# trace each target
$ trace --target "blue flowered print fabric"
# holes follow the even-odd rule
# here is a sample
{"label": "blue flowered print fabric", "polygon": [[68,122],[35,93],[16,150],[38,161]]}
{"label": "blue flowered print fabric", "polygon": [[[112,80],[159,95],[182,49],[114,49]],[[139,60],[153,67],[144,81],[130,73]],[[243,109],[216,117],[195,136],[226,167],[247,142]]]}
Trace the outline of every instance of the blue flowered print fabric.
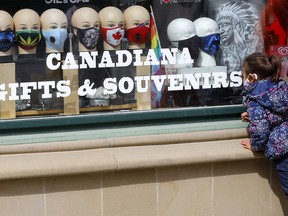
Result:
{"label": "blue flowered print fabric", "polygon": [[243,93],[244,96],[243,101],[247,108],[249,119],[249,124],[248,128],[250,133],[250,138],[251,146],[253,151],[265,151],[266,158],[272,159],[276,159],[288,153],[288,87],[286,82],[281,80],[277,83],[266,80],[261,80],[250,85],[250,89]]}

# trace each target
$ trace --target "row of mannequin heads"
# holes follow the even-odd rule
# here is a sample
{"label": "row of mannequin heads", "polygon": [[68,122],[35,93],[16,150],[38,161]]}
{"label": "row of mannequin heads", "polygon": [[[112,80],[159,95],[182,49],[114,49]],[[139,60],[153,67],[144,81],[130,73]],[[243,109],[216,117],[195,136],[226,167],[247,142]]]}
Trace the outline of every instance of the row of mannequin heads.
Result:
{"label": "row of mannequin heads", "polygon": [[[96,46],[101,34],[103,38],[104,50],[116,50],[121,48],[121,40],[123,40],[125,29],[130,49],[134,49],[145,48],[145,43],[150,35],[150,15],[147,9],[141,6],[135,5],[128,8],[123,12],[118,8],[111,6],[104,8],[98,12],[92,8],[88,7],[83,7],[76,10],[71,17],[71,30],[78,40],[78,47],[79,51],[91,51],[96,50]],[[64,43],[68,36],[68,21],[65,13],[58,9],[53,8],[45,11],[39,17],[38,13],[31,9],[24,9],[17,11],[13,17],[5,11],[0,10],[0,31],[5,33],[7,47],[1,49],[0,56],[11,55],[11,50],[7,48],[12,46],[13,40],[13,31],[15,31],[15,36],[18,43],[18,54],[35,54],[37,45],[40,41],[43,35],[45,39],[46,49],[46,53],[57,52],[63,52]]]}
{"label": "row of mannequin heads", "polygon": [[[101,33],[103,38],[104,50],[116,50],[121,48],[121,41],[124,35],[124,25],[125,27],[130,49],[140,49],[145,48],[145,44],[150,32],[150,15],[147,9],[141,6],[135,5],[128,8],[123,12],[118,8],[111,6],[104,8],[98,12],[92,8],[88,7],[83,7],[76,10],[72,15],[71,22],[73,34],[78,38],[78,51],[91,51],[96,50],[96,45]],[[28,9],[23,9],[15,13],[13,17],[7,12],[0,10],[1,19],[0,24],[1,32],[6,29],[15,30],[18,43],[18,50],[19,54],[35,54],[38,41],[39,43],[43,34],[46,45],[46,53],[59,52],[63,52],[64,43],[68,36],[68,21],[65,13],[58,9],[53,8],[44,11],[40,17],[34,10]],[[197,50],[197,66],[216,66],[215,56],[218,50],[220,41],[219,29],[217,23],[213,20],[206,17],[202,17],[192,22],[190,19],[180,18],[171,21],[167,28],[167,34],[172,46],[178,48],[189,47],[189,51],[193,54],[193,48]],[[11,50],[0,50],[0,56],[9,55]],[[202,39],[200,42],[200,47],[198,47],[199,41],[195,41],[195,36]]]}

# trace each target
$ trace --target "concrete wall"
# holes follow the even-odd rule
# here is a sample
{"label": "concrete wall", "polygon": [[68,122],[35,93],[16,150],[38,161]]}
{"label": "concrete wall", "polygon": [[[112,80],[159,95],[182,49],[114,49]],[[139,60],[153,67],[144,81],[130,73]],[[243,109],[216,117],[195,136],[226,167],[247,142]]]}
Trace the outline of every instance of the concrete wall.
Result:
{"label": "concrete wall", "polygon": [[143,136],[125,137],[84,141],[30,144],[7,146],[0,146],[0,216],[7,216],[129,216],[205,216],[209,215],[222,216],[280,216],[288,215],[288,204],[276,178],[272,163],[264,158],[262,153],[253,153],[240,147],[240,140],[247,135],[245,129],[224,130]]}

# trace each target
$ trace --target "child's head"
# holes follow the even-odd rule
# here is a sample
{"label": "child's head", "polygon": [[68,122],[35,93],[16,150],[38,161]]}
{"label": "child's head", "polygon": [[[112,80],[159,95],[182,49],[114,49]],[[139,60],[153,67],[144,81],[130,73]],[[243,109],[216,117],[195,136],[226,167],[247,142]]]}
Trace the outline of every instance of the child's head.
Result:
{"label": "child's head", "polygon": [[245,58],[243,64],[242,71],[244,80],[248,79],[253,82],[264,79],[269,79],[269,80],[277,82],[279,79],[281,68],[281,62],[275,55],[267,56],[265,54],[259,53],[253,53]]}

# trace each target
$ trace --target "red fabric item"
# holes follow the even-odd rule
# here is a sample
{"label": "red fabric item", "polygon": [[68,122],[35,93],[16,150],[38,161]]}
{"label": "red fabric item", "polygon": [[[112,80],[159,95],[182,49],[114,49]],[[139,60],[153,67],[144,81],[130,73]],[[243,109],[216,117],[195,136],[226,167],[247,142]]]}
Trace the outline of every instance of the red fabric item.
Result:
{"label": "red fabric item", "polygon": [[265,49],[266,53],[269,53],[269,47],[273,45],[287,45],[288,20],[288,1],[286,0],[269,0],[264,8],[262,15],[262,19],[261,21],[263,32],[264,41]]}

